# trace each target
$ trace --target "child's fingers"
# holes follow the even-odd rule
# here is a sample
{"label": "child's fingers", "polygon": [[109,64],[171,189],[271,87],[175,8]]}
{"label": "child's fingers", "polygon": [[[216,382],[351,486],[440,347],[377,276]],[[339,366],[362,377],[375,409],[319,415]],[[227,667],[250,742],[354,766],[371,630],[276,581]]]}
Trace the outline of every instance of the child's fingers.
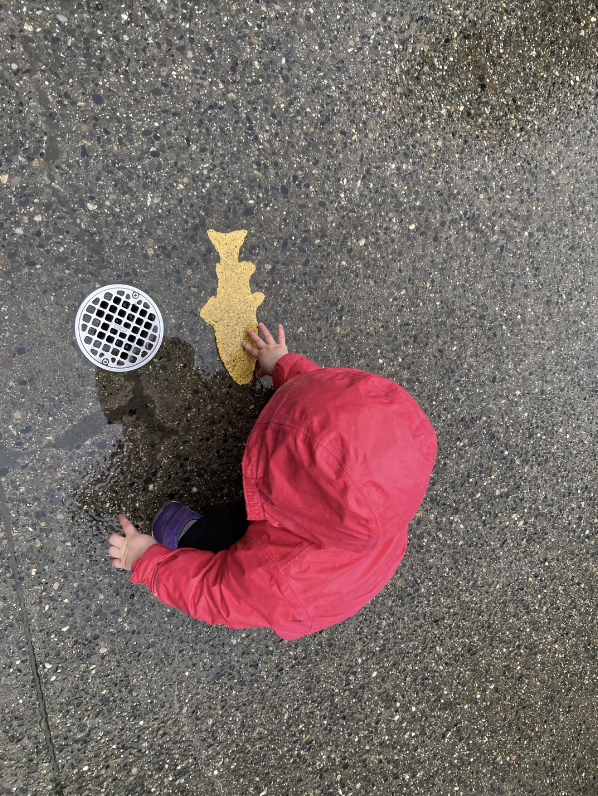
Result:
{"label": "child's fingers", "polygon": [[259,323],[258,325],[263,335],[266,344],[271,345],[276,343],[272,335],[264,323]]}
{"label": "child's fingers", "polygon": [[121,514],[118,517],[119,522],[125,534],[126,535],[130,535],[137,532],[134,526],[125,516]]}
{"label": "child's fingers", "polygon": [[266,375],[264,371],[260,368],[256,373],[255,375],[256,379],[260,379]]}
{"label": "child's fingers", "polygon": [[118,558],[112,558],[111,565],[116,568],[125,569],[125,568],[122,561]]}
{"label": "child's fingers", "polygon": [[258,348],[265,348],[265,343],[253,329],[250,326],[247,330],[247,332]]}
{"label": "child's fingers", "polygon": [[278,324],[278,344],[281,345],[286,345],[284,329],[282,324]]}
{"label": "child's fingers", "polygon": [[247,341],[243,341],[242,344],[245,350],[254,357],[256,358],[260,355],[258,349],[252,347]]}
{"label": "child's fingers", "polygon": [[116,547],[120,547],[124,541],[124,537],[116,532],[111,534],[108,540],[109,544]]}
{"label": "child's fingers", "polygon": [[123,552],[122,547],[108,547],[108,554],[113,561],[115,560],[122,561],[123,559]]}

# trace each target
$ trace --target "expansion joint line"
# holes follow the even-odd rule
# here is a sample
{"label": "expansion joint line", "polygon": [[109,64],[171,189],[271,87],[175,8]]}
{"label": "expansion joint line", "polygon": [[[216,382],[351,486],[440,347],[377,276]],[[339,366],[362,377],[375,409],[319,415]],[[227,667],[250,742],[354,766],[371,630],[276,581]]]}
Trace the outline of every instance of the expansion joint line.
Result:
{"label": "expansion joint line", "polygon": [[29,660],[38,701],[38,706],[41,723],[48,751],[54,779],[54,791],[57,796],[62,796],[63,792],[57,760],[49,726],[45,702],[37,665],[34,647],[32,640],[28,614],[24,595],[19,576],[16,553],[11,521],[3,483],[0,481],[0,516],[6,537],[9,555],[9,561],[21,616],[23,629],[26,640]]}

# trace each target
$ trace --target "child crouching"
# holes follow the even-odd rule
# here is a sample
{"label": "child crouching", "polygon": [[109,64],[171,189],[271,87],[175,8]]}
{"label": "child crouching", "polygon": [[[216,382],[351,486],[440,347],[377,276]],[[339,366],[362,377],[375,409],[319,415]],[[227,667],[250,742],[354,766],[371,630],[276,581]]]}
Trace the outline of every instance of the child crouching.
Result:
{"label": "child crouching", "polygon": [[234,504],[202,516],[177,502],[166,503],[154,519],[151,536],[139,533],[122,514],[118,517],[125,536],[114,532],[109,539],[112,565],[132,571],[131,582],[145,584],[159,600],[211,624],[224,624],[231,628],[270,627],[283,639],[294,639],[336,624],[354,614],[380,591],[397,569],[407,546],[407,527],[424,497],[436,456],[436,435],[428,419],[414,399],[396,383],[374,374],[347,368],[322,368],[301,355],[288,352],[281,324],[276,342],[264,324],[259,324],[263,339],[249,329],[254,345],[242,344],[260,363],[256,376],[271,375],[276,392],[259,417],[249,437],[243,459],[244,504]]}

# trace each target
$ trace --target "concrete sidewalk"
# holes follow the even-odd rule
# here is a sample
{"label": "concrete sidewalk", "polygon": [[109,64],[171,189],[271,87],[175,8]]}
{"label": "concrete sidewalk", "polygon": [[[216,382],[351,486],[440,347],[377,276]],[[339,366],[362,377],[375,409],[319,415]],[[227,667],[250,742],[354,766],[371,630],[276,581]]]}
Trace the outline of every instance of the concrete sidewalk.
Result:
{"label": "concrete sidewalk", "polygon": [[[257,796],[502,794],[510,796],[598,796],[596,633],[596,331],[596,9],[571,0],[518,2],[362,4],[187,3],[6,3],[1,11],[0,298],[0,499],[2,510],[0,794]],[[122,510],[145,531],[158,505],[174,496],[200,509],[240,497],[243,443],[271,392],[267,385],[236,386],[218,359],[213,331],[198,314],[216,288],[216,253],[205,232],[249,230],[241,254],[258,266],[250,284],[267,296],[257,315],[268,324],[285,323],[288,345],[324,366],[342,365],[374,371],[404,384],[431,418],[439,438],[439,455],[425,502],[411,526],[408,551],[396,575],[372,603],[347,622],[296,642],[283,642],[267,630],[209,627],[163,605],[109,564],[106,540]],[[119,281],[141,287],[158,303],[167,335],[156,359],[126,376],[97,372],[76,348],[73,325],[77,307],[95,287]]]}

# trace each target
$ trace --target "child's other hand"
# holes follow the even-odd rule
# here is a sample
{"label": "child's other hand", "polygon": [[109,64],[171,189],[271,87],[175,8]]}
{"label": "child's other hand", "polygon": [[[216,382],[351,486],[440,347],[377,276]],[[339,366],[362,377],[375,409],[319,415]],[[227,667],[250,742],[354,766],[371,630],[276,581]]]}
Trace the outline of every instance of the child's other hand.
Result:
{"label": "child's other hand", "polygon": [[254,342],[256,347],[252,347],[250,343],[243,341],[243,346],[246,351],[257,359],[260,366],[255,378],[261,378],[266,375],[272,375],[277,362],[280,358],[288,353],[288,350],[285,343],[285,336],[282,324],[278,324],[278,341],[275,341],[265,324],[259,322],[258,327],[263,335],[263,340],[249,327],[248,334]]}
{"label": "child's other hand", "polygon": [[110,547],[108,552],[112,559],[112,566],[130,571],[134,562],[139,559],[150,546],[156,543],[156,540],[151,536],[137,532],[134,526],[125,516],[121,514],[118,519],[125,536],[115,533],[111,534],[109,538]]}

